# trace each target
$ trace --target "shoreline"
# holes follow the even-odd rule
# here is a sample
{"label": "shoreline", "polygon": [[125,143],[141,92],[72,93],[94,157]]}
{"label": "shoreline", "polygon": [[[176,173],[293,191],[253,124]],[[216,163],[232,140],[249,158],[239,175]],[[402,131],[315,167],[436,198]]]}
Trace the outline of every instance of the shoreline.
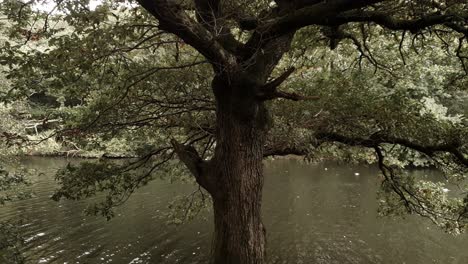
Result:
{"label": "shoreline", "polygon": [[138,156],[124,153],[103,153],[81,152],[71,152],[67,151],[55,152],[41,152],[34,151],[27,153],[17,155],[23,157],[39,157],[62,158],[68,158],[91,159],[129,159],[138,158]]}

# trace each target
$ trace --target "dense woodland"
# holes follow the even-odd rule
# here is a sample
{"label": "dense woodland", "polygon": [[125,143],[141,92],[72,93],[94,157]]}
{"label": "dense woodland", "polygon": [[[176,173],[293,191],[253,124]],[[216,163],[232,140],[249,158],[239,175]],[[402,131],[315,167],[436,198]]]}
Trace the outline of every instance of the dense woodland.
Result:
{"label": "dense woodland", "polygon": [[[299,155],[306,163],[333,159],[345,163],[375,163],[381,170],[380,214],[391,216],[416,214],[429,219],[440,228],[455,234],[466,232],[468,224],[468,89],[468,4],[463,0],[373,1],[329,0],[224,1],[212,0],[194,0],[82,1],[78,0],[32,1],[4,0],[0,7],[0,80],[0,204],[28,198],[27,173],[14,158],[23,155],[48,155],[101,158],[60,170],[56,176],[60,185],[52,199],[84,199],[103,193],[103,200],[89,205],[87,213],[113,218],[113,208],[125,202],[136,189],[159,177],[189,180],[200,187],[194,196],[196,203],[182,201],[177,208],[191,213],[173,213],[173,221],[179,223],[189,220],[202,210],[210,207],[215,219],[212,263],[265,263],[266,232],[261,221],[261,197],[263,182],[263,160],[280,156]],[[409,176],[408,168],[431,167],[444,173],[447,181],[438,183]],[[11,222],[0,227],[0,251],[8,247],[15,256],[16,236]],[[460,191],[447,193],[448,184],[458,186]],[[112,162],[115,157],[132,158],[122,162]]]}

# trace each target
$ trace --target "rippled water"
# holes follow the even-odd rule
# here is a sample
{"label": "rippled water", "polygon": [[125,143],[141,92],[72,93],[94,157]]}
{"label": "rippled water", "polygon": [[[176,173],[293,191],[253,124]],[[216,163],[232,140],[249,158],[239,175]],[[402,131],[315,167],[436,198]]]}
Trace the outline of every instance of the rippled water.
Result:
{"label": "rippled water", "polygon": [[[361,166],[341,166],[330,164],[306,165],[290,160],[267,162],[264,196],[264,220],[268,233],[268,249],[269,263],[392,263],[424,264],[429,263],[468,264],[468,235],[455,237],[445,234],[423,219],[415,217],[400,219],[378,218],[376,212],[376,192],[379,182],[376,168]],[[21,229],[26,235],[26,246],[23,251],[31,263],[158,263],[206,263],[210,248],[212,223],[210,214],[203,215],[191,223],[177,227],[166,225],[163,215],[169,202],[176,196],[192,192],[196,187],[185,184],[171,184],[158,179],[136,192],[128,202],[117,210],[117,217],[108,222],[104,218],[84,216],[81,211],[87,206],[85,202],[66,201],[54,202],[49,199],[54,189],[53,172],[68,162],[62,159],[33,158],[25,161],[26,166],[44,172],[35,178],[34,188],[38,197],[17,203],[0,208],[0,220],[11,219],[26,219]],[[434,173],[428,171],[418,173]]]}

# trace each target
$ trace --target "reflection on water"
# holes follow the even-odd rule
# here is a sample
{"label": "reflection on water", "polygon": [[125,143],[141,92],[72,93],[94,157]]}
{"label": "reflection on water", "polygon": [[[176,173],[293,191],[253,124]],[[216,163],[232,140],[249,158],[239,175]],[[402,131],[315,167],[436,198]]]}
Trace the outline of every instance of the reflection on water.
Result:
{"label": "reflection on water", "polygon": [[[267,163],[264,196],[264,221],[268,231],[268,254],[270,263],[401,263],[416,264],[437,263],[468,264],[468,235],[455,237],[445,234],[423,219],[415,217],[400,219],[378,218],[376,212],[376,190],[379,185],[376,168],[361,166],[340,166],[332,164],[306,165],[295,161],[282,160]],[[22,229],[26,235],[25,255],[29,257],[29,263],[133,263],[206,263],[210,248],[212,222],[209,213],[188,224],[177,227],[166,225],[163,215],[168,203],[176,196],[192,192],[196,187],[180,183],[172,184],[157,180],[137,191],[125,205],[117,209],[115,218],[108,222],[104,218],[84,216],[82,212],[87,203],[72,201],[53,202],[49,198],[55,188],[53,172],[66,164],[66,160],[58,159],[35,158],[24,161],[27,166],[45,172],[35,179],[34,187],[38,197],[0,208],[0,219],[25,219]]]}

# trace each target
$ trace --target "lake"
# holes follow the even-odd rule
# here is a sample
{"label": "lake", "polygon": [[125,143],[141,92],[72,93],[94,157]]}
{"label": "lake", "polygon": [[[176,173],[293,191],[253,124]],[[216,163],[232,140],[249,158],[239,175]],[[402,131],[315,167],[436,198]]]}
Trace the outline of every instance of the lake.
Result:
{"label": "lake", "polygon": [[[468,264],[468,235],[452,236],[444,233],[425,219],[415,216],[399,219],[378,217],[376,192],[380,183],[376,166],[354,166],[331,163],[315,164],[305,164],[295,160],[280,160],[265,162],[266,173],[263,208],[264,222],[267,229],[269,263],[315,263],[319,264],[372,263],[389,263],[425,264],[429,263]],[[54,202],[49,198],[55,188],[54,173],[57,169],[66,165],[68,161],[64,159],[38,158],[27,158],[23,163],[30,168],[42,173],[35,176],[33,185],[36,197],[26,201],[16,202],[0,208],[0,220],[13,219],[24,219],[21,229],[27,239],[23,253],[28,257],[28,263],[100,263],[132,264],[139,263],[206,263],[210,250],[212,223],[210,211],[189,223],[179,226],[168,225],[165,214],[168,210],[168,205],[175,197],[193,192],[197,188],[189,184],[168,182],[164,180],[155,180],[139,190],[122,206],[116,210],[116,217],[107,222],[103,217],[85,216],[82,212],[86,205],[85,201],[66,201]],[[428,170],[415,171],[433,177],[436,172]]]}

